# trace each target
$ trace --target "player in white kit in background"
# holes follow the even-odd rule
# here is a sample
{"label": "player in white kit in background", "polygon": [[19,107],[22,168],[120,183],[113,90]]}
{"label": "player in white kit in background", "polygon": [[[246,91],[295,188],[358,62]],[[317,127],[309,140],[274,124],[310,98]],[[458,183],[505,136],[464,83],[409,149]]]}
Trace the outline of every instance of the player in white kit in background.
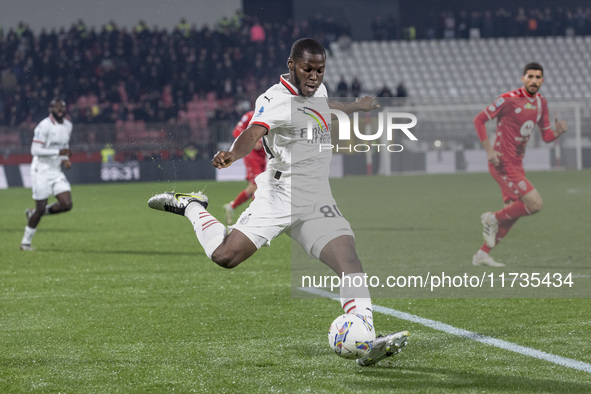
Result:
{"label": "player in white kit in background", "polygon": [[[57,97],[50,102],[49,111],[49,116],[44,119],[36,126],[31,147],[31,153],[33,157],[31,167],[32,197],[35,201],[35,209],[26,209],[27,225],[20,246],[21,250],[31,251],[35,249],[31,245],[41,217],[46,214],[56,214],[68,211],[72,208],[71,188],[70,184],[62,170],[62,166],[68,170],[71,166],[70,157],[72,153],[69,147],[69,143],[72,130],[72,123],[65,118],[66,108],[65,102]],[[54,196],[58,201],[47,206],[49,196]]]}
{"label": "player in white kit in background", "polygon": [[[348,222],[338,211],[329,186],[329,167],[332,151],[319,149],[320,143],[330,143],[330,107],[349,114],[358,111],[370,111],[379,107],[373,104],[374,97],[363,97],[352,103],[329,103],[326,87],[322,84],[326,58],[325,50],[318,41],[307,38],[298,40],[293,44],[287,63],[289,73],[280,76],[279,82],[270,88],[257,99],[253,118],[228,151],[217,152],[212,163],[217,169],[224,168],[250,153],[261,137],[269,159],[266,171],[256,177],[257,190],[253,202],[242,214],[230,231],[207,211],[208,199],[204,194],[164,193],[153,196],[148,202],[149,207],[185,216],[191,221],[197,237],[208,257],[221,267],[232,268],[246,260],[261,247],[267,245],[280,234],[285,233],[298,243],[310,257],[320,260],[340,276],[355,278],[364,276],[362,264],[356,252],[353,232]],[[373,310],[368,287],[342,286],[340,290],[341,304],[345,313],[355,313],[362,316],[373,325]],[[407,342],[408,332],[402,331],[377,338],[370,353],[356,361],[360,366],[368,366],[399,352]],[[312,118],[316,120],[311,139],[307,132],[308,121]]]}

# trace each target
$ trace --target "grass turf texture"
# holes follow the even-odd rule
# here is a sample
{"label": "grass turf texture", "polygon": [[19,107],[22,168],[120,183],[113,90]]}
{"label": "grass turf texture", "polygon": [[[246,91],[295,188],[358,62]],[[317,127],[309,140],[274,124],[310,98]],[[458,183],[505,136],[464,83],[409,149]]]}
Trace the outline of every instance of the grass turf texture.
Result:
{"label": "grass turf texture", "polygon": [[[283,235],[233,271],[223,270],[206,259],[187,220],[177,216],[147,209],[146,200],[155,193],[173,190],[185,192],[206,188],[212,214],[223,219],[222,205],[239,192],[245,183],[196,182],[148,183],[73,186],[74,211],[43,219],[34,240],[35,252],[28,253],[17,250],[25,224],[24,209],[31,206],[30,190],[19,188],[1,190],[0,264],[0,392],[136,392],[140,391],[285,392],[389,391],[442,392],[586,392],[591,386],[590,374],[457,337],[378,313],[374,314],[377,331],[411,330],[409,346],[399,355],[372,368],[362,368],[331,353],[326,338],[329,323],[341,312],[338,302],[317,298],[292,298],[290,282],[290,240]],[[393,271],[424,262],[470,266],[471,256],[481,243],[479,216],[482,211],[499,208],[500,193],[487,174],[351,178],[332,181],[341,212],[350,220],[362,246],[366,237],[385,236],[392,248],[359,249],[367,270],[377,260],[388,261]],[[588,299],[471,299],[380,298],[374,303],[557,355],[591,363],[588,343],[591,332],[591,306]],[[546,205],[540,214],[520,221],[495,253],[495,258],[523,269],[562,264],[588,267],[590,260],[588,202],[591,196],[590,172],[532,172],[528,177],[541,193]],[[396,186],[383,193],[386,182]]]}

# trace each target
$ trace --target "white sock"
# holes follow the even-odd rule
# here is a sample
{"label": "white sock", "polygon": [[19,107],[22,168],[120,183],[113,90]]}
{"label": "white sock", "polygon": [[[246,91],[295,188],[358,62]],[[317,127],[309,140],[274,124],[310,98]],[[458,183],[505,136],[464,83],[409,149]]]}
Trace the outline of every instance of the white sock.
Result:
{"label": "white sock", "polygon": [[222,242],[227,234],[227,230],[226,227],[205,210],[201,204],[195,202],[188,205],[185,210],[185,215],[192,223],[195,233],[207,256],[210,258],[213,253]]}
{"label": "white sock", "polygon": [[32,242],[33,236],[34,236],[36,232],[36,228],[30,228],[29,226],[25,226],[25,231],[22,239],[21,244],[30,245]]}
{"label": "white sock", "polygon": [[363,315],[371,322],[373,322],[373,310],[369,291],[368,287],[364,285],[364,273],[353,273],[351,274],[344,275],[340,290],[340,298],[341,304],[345,313],[355,313]]}

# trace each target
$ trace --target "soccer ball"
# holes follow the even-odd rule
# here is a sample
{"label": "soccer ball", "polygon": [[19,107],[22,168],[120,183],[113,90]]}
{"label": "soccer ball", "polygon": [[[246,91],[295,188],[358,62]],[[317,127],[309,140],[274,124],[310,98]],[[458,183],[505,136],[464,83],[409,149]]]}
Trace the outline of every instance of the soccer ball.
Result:
{"label": "soccer ball", "polygon": [[363,316],[359,314],[343,314],[335,319],[330,326],[328,336],[329,345],[336,354],[347,359],[356,359],[364,356],[372,349],[375,338],[375,332],[372,324]]}

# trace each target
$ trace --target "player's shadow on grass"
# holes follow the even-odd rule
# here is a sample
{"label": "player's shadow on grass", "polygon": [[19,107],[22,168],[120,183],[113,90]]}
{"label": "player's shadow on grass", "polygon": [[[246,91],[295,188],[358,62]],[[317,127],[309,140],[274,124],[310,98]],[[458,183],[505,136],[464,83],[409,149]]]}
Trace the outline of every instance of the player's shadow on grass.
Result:
{"label": "player's shadow on grass", "polygon": [[95,254],[103,254],[126,255],[134,255],[157,256],[205,256],[205,253],[198,251],[174,251],[152,250],[111,250],[107,249],[99,250],[91,250],[87,249],[81,250],[55,248],[43,248],[37,250],[40,252],[54,252],[76,254],[90,255]]}
{"label": "player's shadow on grass", "polygon": [[[364,376],[376,378],[372,382],[372,389],[377,391],[382,390],[391,390],[396,387],[421,392],[429,392],[434,390],[448,392],[455,392],[463,390],[487,392],[492,391],[515,392],[521,391],[536,392],[553,392],[576,393],[589,392],[589,384],[568,382],[560,380],[530,378],[522,376],[515,376],[509,373],[505,374],[493,373],[489,374],[466,371],[461,372],[451,368],[414,367],[409,368],[390,364],[383,362],[373,367],[363,368]],[[353,381],[348,383],[353,391],[357,390],[362,391],[367,390],[367,382],[359,382]]]}
{"label": "player's shadow on grass", "polygon": [[376,231],[383,232],[387,231],[404,232],[427,232],[440,231],[444,228],[432,227],[379,227],[375,226],[373,227],[356,226],[354,229],[356,233],[367,231]]}
{"label": "player's shadow on grass", "polygon": [[[59,233],[63,232],[64,233],[70,233],[74,232],[76,233],[88,231],[90,230],[86,230],[78,228],[58,228],[60,229],[52,228],[54,229],[48,228],[50,229],[43,229],[43,232],[47,232],[49,233],[54,232]],[[10,233],[14,232],[18,233],[22,233],[24,227],[22,228],[18,227],[20,228],[0,228],[0,232],[5,232]]]}

